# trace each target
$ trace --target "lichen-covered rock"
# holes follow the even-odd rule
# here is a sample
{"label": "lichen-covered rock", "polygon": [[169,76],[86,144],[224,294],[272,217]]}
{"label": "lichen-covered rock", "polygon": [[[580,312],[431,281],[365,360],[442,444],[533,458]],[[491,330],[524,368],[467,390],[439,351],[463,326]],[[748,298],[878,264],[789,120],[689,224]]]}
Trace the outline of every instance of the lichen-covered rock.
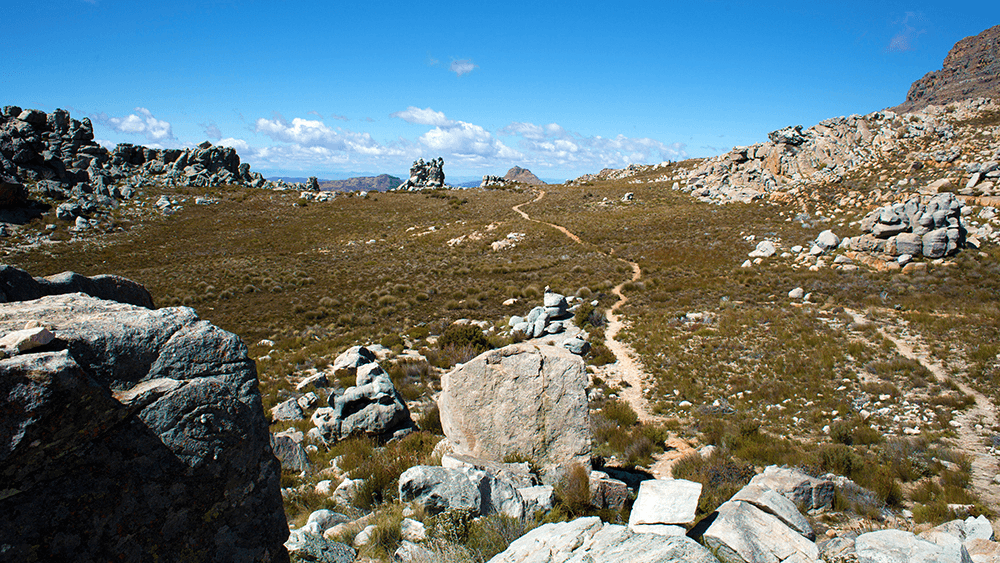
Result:
{"label": "lichen-covered rock", "polygon": [[36,321],[52,331],[56,339],[27,353],[0,360],[0,484],[0,540],[4,557],[12,560],[145,561],[152,554],[169,561],[288,561],[283,544],[288,532],[280,496],[280,468],[271,449],[254,364],[238,337],[200,320],[190,308],[149,309],[72,293],[0,305],[0,334],[21,328],[29,321]]}

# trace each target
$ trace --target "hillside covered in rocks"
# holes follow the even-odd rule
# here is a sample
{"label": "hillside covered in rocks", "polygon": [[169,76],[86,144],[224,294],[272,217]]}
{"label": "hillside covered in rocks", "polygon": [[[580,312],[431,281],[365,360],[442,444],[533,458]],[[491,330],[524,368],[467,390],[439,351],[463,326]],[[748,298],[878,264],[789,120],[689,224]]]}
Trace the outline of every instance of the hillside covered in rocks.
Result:
{"label": "hillside covered in rocks", "polygon": [[[1000,561],[1000,385],[999,107],[992,98],[965,98],[908,112],[887,110],[780,129],[761,143],[712,158],[608,169],[559,185],[526,185],[488,177],[484,189],[448,190],[440,158],[416,162],[402,190],[328,195],[313,178],[306,185],[260,184],[231,149],[208,147],[173,152],[121,145],[110,153],[93,144],[90,126],[63,113],[7,108],[0,126],[6,196],[0,275],[0,433],[9,437],[0,500],[8,517],[0,527],[0,552],[18,559],[142,560],[149,554],[172,560],[499,562],[620,561],[781,562]],[[993,45],[972,40],[955,47],[955,60]]]}

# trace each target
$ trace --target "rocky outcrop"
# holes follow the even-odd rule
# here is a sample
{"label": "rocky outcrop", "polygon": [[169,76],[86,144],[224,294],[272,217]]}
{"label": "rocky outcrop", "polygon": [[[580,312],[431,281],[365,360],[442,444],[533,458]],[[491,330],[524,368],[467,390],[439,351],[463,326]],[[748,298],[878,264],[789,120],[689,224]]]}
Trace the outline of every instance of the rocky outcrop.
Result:
{"label": "rocky outcrop", "polygon": [[[268,183],[259,173],[251,173],[248,164],[242,163],[234,148],[216,147],[206,142],[193,149],[155,149],[123,143],[109,151],[95,142],[92,124],[88,118],[77,121],[65,110],[58,109],[51,113],[7,105],[0,114],[0,182],[3,186],[33,183],[30,195],[60,200],[71,199],[104,208],[114,207],[114,200],[130,199],[139,187],[156,183],[169,186],[188,186],[201,187],[240,184],[263,187]],[[5,193],[11,193],[8,188],[0,189],[0,205]]]}
{"label": "rocky outcrop", "polygon": [[535,307],[524,317],[515,315],[510,317],[508,325],[512,334],[517,333],[529,339],[544,338],[546,343],[560,346],[577,355],[585,355],[590,351],[591,345],[586,339],[589,335],[573,323],[572,319],[581,302],[578,298],[565,296],[545,289],[542,306]]}
{"label": "rocky outcrop", "polygon": [[0,305],[0,333],[22,329],[28,323],[43,325],[55,338],[45,346],[0,360],[0,507],[0,544],[10,560],[145,561],[153,553],[163,561],[288,561],[283,543],[288,533],[280,494],[279,465],[273,454],[258,389],[255,365],[241,339],[202,320],[189,308],[150,309],[70,292]]}
{"label": "rocky outcrop", "polygon": [[903,114],[887,111],[827,119],[808,129],[799,126],[789,127],[770,133],[768,142],[734,148],[725,154],[705,160],[687,175],[686,184],[676,183],[675,189],[690,193],[704,201],[713,203],[748,202],[763,198],[779,200],[811,184],[836,183],[842,181],[846,174],[861,167],[878,165],[890,156],[901,152],[920,162],[950,163],[958,159],[963,152],[952,143],[956,135],[955,121],[972,118],[997,108],[989,99],[965,100],[948,107],[930,106],[917,113]]}
{"label": "rocky outcrop", "polygon": [[331,407],[316,409],[311,418],[316,429],[310,433],[325,442],[334,442],[355,434],[366,434],[383,441],[396,437],[400,437],[414,430],[415,426],[405,402],[394,386],[389,376],[375,360],[375,355],[364,347],[353,347],[339,356],[334,363],[334,369],[356,369],[356,385],[348,388],[342,394],[329,396]]}
{"label": "rocky outcrop", "polygon": [[114,301],[151,309],[154,307],[151,295],[142,285],[122,277],[111,275],[100,275],[92,277],[86,277],[74,272],[65,272],[46,277],[32,277],[28,272],[9,265],[0,265],[0,302],[28,301],[49,295],[72,293],[83,293],[99,299]]}
{"label": "rocky outcrop", "polygon": [[548,563],[571,562],[614,563],[625,561],[632,563],[718,563],[709,550],[686,536],[664,536],[653,534],[635,534],[625,526],[602,523],[599,517],[585,517],[570,521],[539,526],[513,542],[507,549],[491,559],[490,563]]}
{"label": "rocky outcrop", "polygon": [[588,379],[583,360],[563,349],[550,346],[521,343],[486,352],[442,377],[442,392],[438,401],[443,430],[457,453],[501,462],[508,454],[517,453],[532,459],[545,469],[576,462],[589,462],[591,435],[589,423],[589,406],[586,394]]}
{"label": "rocky outcrop", "polygon": [[484,175],[480,185],[481,188],[485,188],[489,187],[498,188],[506,187],[509,183],[508,180],[503,177],[492,175]]}
{"label": "rocky outcrop", "polygon": [[918,110],[930,105],[941,105],[970,98],[987,97],[1000,98],[1000,25],[996,25],[975,36],[966,37],[955,44],[944,59],[942,69],[928,73],[913,83],[903,103],[891,109],[900,112],[906,112]]}
{"label": "rocky outcrop", "polygon": [[445,176],[443,171],[444,159],[439,157],[426,162],[421,158],[414,162],[410,170],[410,177],[395,189],[399,190],[413,191],[416,190],[441,188],[445,186]]}
{"label": "rocky outcrop", "polygon": [[831,508],[834,500],[835,488],[833,481],[813,477],[797,469],[777,466],[767,466],[764,471],[751,479],[750,484],[773,490],[783,495],[793,502],[804,506],[808,509]]}

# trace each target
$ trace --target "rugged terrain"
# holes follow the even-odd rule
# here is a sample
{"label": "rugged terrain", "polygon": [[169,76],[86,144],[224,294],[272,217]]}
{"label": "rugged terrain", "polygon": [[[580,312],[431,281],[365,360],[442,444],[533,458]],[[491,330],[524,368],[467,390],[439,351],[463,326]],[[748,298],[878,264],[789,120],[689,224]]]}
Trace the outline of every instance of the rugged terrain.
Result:
{"label": "rugged terrain", "polygon": [[989,28],[976,36],[966,38],[955,44],[944,60],[942,69],[930,72],[920,79],[913,83],[903,103],[891,109],[900,112],[907,112],[922,109],[929,105],[944,105],[951,102],[980,97],[1000,98],[1000,63],[997,59],[997,53],[1000,48],[1000,25]]}
{"label": "rugged terrain", "polygon": [[[326,550],[332,561],[353,560],[352,542],[365,558],[427,560],[546,560],[538,544],[598,560],[622,558],[622,545],[688,560],[741,560],[748,545],[777,550],[769,560],[836,560],[838,552],[878,561],[880,545],[908,545],[929,557],[987,558],[1000,501],[997,453],[1000,358],[999,246],[1000,106],[978,97],[902,112],[875,112],[773,131],[767,141],[708,159],[606,170],[559,185],[343,194],[325,201],[274,185],[173,182],[185,169],[157,173],[158,154],[138,165],[149,179],[125,194],[110,181],[101,212],[59,213],[66,200],[38,179],[55,165],[21,154],[39,178],[25,180],[31,213],[5,211],[4,261],[41,276],[72,269],[86,275],[115,273],[145,285],[157,306],[193,306],[201,317],[242,337],[254,357],[275,451],[282,462],[282,493],[296,554]],[[6,127],[35,131],[50,119],[29,113],[34,125],[6,111]],[[986,48],[972,40],[952,53]],[[95,166],[94,177],[115,176]]]}

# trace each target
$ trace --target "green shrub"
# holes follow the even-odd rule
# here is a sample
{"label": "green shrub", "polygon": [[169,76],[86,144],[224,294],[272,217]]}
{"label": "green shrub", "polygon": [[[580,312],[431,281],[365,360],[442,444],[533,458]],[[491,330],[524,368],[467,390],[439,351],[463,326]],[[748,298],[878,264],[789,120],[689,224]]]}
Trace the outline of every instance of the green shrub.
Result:
{"label": "green shrub", "polygon": [[619,399],[613,399],[604,403],[601,409],[601,415],[608,420],[615,422],[625,429],[638,424],[638,415],[628,403]]}
{"label": "green shrub", "polygon": [[438,340],[438,346],[442,351],[450,347],[456,349],[470,348],[474,350],[477,355],[487,350],[490,346],[486,337],[478,327],[474,325],[457,325],[453,324],[443,331]]}
{"label": "green shrub", "polygon": [[698,512],[702,515],[710,514],[748,483],[755,474],[753,465],[737,461],[728,452],[717,450],[706,459],[697,453],[693,453],[675,462],[671,469],[673,477],[699,482],[704,486],[698,505]]}

